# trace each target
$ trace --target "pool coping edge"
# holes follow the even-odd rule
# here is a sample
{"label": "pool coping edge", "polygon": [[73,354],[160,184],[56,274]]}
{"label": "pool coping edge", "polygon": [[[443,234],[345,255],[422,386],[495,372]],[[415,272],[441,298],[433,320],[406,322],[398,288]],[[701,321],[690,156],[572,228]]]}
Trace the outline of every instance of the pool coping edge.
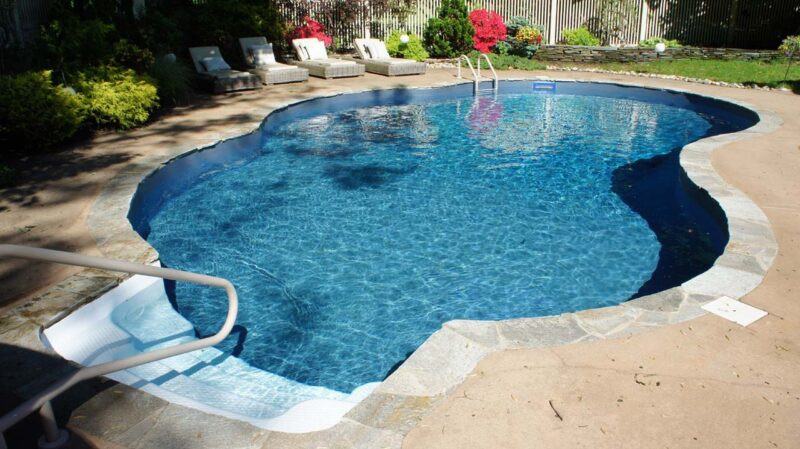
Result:
{"label": "pool coping edge", "polygon": [[[464,380],[485,355],[502,350],[548,347],[587,341],[625,337],[661,326],[683,322],[704,315],[702,305],[724,295],[737,300],[756,288],[762,281],[777,254],[778,247],[768,219],[761,209],[742,192],[725,182],[710,163],[713,150],[731,142],[761,136],[775,131],[783,122],[777,114],[728,98],[699,94],[688,89],[660,88],[613,80],[580,80],[551,77],[502,78],[509,81],[544,79],[563,82],[603,83],[689,94],[739,105],[758,114],[760,122],[741,132],[710,137],[687,144],[681,151],[680,164],[692,181],[718,201],[728,219],[730,241],[711,269],[677,287],[614,306],[552,316],[494,321],[457,320],[446,322],[419,347],[406,362],[332,428],[314,434],[347,434],[352,427],[357,428],[365,447],[377,447],[367,441],[380,442],[382,446],[399,447],[403,435],[442,398]],[[158,260],[158,253],[134,231],[128,220],[130,203],[140,183],[157,170],[175,160],[257,131],[269,114],[296,104],[316,99],[376,90],[364,89],[320,95],[257,110],[262,120],[228,129],[225,135],[186,143],[142,160],[124,169],[103,189],[89,212],[87,224],[101,252],[108,257],[148,264]],[[32,320],[44,329],[113,288],[129,276],[112,274],[96,270],[85,270],[52,287],[42,295],[49,301],[34,301]],[[434,83],[424,87],[404,87],[408,89],[428,89],[466,83],[471,81]]]}

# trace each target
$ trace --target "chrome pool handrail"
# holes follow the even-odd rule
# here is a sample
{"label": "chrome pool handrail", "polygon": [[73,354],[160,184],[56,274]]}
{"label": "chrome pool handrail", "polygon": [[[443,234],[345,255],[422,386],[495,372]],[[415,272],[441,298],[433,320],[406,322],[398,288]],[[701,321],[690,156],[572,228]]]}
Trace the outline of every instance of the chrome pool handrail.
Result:
{"label": "chrome pool handrail", "polygon": [[481,67],[480,58],[485,59],[489,69],[490,69],[493,76],[493,91],[499,91],[499,79],[497,74],[489,57],[485,53],[481,53],[478,62],[478,75],[480,78],[480,71]]}
{"label": "chrome pool handrail", "polygon": [[[473,91],[476,95],[479,89],[480,77],[476,72],[471,62],[470,58],[466,55],[462,55],[458,57],[457,72],[457,76],[459,79],[462,78],[461,63],[462,60],[465,60],[473,76]],[[480,63],[480,60],[477,61]]]}
{"label": "chrome pool handrail", "polygon": [[228,312],[224,323],[218,332],[212,336],[170,347],[146,352],[122,359],[83,368],[53,383],[47,388],[18,406],[0,418],[0,449],[7,449],[3,434],[8,429],[33,412],[39,410],[45,434],[40,442],[40,446],[55,447],[66,442],[67,435],[65,430],[58,429],[50,401],[77,383],[92,378],[212,346],[224,340],[233,328],[238,310],[238,297],[234,286],[227,279],[188,272],[110,259],[101,257],[80,255],[66,252],[16,245],[0,244],[0,257],[8,257],[41,261],[141,275],[224,288],[228,298]]}
{"label": "chrome pool handrail", "polygon": [[471,62],[470,58],[466,55],[463,54],[457,58],[457,78],[462,79],[461,61],[465,60],[473,76],[473,91],[474,95],[478,95],[481,91],[489,91],[480,89],[480,83],[482,79],[481,72],[481,59],[485,59],[488,67],[491,71],[493,76],[492,80],[493,84],[491,91],[497,93],[499,89],[499,79],[491,61],[486,54],[481,53],[477,59],[477,72]]}

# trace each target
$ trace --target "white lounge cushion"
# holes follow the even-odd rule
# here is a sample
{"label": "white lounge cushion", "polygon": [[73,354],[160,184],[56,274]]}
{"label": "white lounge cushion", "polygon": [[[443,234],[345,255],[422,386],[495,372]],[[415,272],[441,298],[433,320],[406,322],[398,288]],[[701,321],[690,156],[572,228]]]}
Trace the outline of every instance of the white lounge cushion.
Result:
{"label": "white lounge cushion", "polygon": [[323,60],[328,59],[328,55],[323,42],[318,40],[313,40],[315,41],[310,41],[305,44],[305,48],[306,48],[308,52],[308,56],[310,60]]}
{"label": "white lounge cushion", "polygon": [[229,70],[232,68],[220,57],[205,57],[201,59],[201,63],[205,70],[209,72],[225,70]]}
{"label": "white lounge cushion", "polygon": [[297,70],[297,67],[291,65],[287,65],[278,63],[269,64],[260,66],[259,65],[258,69],[268,72],[273,72],[289,70]]}
{"label": "white lounge cushion", "polygon": [[378,40],[372,39],[374,40],[368,40],[365,44],[366,49],[370,56],[370,59],[389,59],[390,56],[383,42]]}
{"label": "white lounge cushion", "polygon": [[356,61],[350,61],[338,59],[327,59],[325,60],[313,60],[303,61],[301,65],[303,64],[324,67],[337,67],[357,65]]}
{"label": "white lounge cushion", "polygon": [[271,43],[263,45],[254,45],[249,47],[249,52],[251,56],[253,64],[257,67],[269,64],[275,64],[276,62]]}

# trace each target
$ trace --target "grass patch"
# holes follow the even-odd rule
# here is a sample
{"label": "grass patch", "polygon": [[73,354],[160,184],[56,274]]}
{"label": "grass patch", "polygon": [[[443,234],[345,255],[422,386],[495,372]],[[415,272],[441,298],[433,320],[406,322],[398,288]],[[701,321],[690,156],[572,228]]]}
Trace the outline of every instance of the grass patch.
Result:
{"label": "grass patch", "polygon": [[[491,61],[495,69],[500,70],[508,70],[512,69],[523,70],[546,70],[546,65],[538,61],[530,59],[525,57],[513,55],[504,55],[489,53],[487,55]],[[476,51],[472,51],[469,56],[473,64],[476,68],[477,60],[480,54]],[[482,67],[485,67],[485,61],[482,57]]]}
{"label": "grass patch", "polygon": [[737,60],[677,60],[665,61],[659,61],[636,63],[613,63],[591,64],[587,66],[609,70],[672,75],[749,85],[776,87],[786,87],[800,93],[800,64],[796,61],[792,66],[784,83],[787,65],[787,60],[778,60],[774,62],[745,61]]}

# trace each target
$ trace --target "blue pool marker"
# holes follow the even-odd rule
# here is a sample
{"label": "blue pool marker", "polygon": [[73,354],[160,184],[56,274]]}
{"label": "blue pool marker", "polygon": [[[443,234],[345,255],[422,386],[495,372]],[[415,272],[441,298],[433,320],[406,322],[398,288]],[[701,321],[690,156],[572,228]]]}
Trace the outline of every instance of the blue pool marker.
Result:
{"label": "blue pool marker", "polygon": [[556,92],[556,83],[552,81],[534,81],[532,85],[532,91],[543,91]]}

